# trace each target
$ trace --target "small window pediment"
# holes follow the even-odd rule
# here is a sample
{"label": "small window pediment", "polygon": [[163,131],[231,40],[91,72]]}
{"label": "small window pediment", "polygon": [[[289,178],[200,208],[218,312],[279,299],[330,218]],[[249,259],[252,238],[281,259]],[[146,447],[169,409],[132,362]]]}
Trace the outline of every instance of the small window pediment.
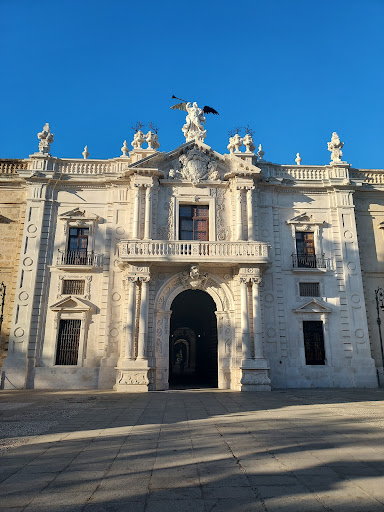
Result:
{"label": "small window pediment", "polygon": [[330,313],[333,311],[326,304],[319,300],[313,299],[310,300],[299,307],[293,310],[294,313]]}
{"label": "small window pediment", "polygon": [[59,218],[63,220],[70,221],[72,220],[75,221],[79,220],[87,222],[99,222],[100,218],[99,216],[93,213],[88,212],[85,210],[81,210],[80,208],[76,208],[72,210],[71,210],[60,215],[59,214]]}
{"label": "small window pediment", "polygon": [[86,301],[80,298],[72,296],[69,296],[50,306],[51,311],[66,312],[89,312],[94,309],[93,305]]}
{"label": "small window pediment", "polygon": [[311,215],[309,215],[305,212],[301,214],[296,216],[291,219],[285,222],[289,225],[295,225],[301,227],[308,227],[309,230],[312,226],[319,226],[323,225],[326,221],[321,221],[317,219],[316,219]]}

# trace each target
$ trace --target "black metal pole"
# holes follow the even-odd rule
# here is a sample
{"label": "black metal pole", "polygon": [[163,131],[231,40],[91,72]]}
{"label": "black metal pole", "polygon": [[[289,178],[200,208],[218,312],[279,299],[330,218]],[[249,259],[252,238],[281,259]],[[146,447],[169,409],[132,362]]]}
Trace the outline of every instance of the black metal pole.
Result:
{"label": "black metal pole", "polygon": [[383,368],[384,370],[384,352],[382,335],[381,328],[380,309],[384,310],[384,289],[382,288],[378,288],[375,292],[376,303],[377,315],[377,322],[379,331],[379,335],[381,352]]}
{"label": "black metal pole", "polygon": [[1,298],[0,320],[0,334],[1,332],[2,325],[3,319],[3,315],[5,299],[6,291],[6,286],[3,281],[0,286]]}

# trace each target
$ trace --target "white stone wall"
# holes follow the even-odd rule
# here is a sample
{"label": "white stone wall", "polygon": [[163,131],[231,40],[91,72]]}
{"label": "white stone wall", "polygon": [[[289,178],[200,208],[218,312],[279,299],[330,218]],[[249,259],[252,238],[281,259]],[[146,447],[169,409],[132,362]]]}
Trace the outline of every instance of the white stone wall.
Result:
{"label": "white stone wall", "polygon": [[[384,204],[379,192],[361,188],[352,180],[376,180],[374,186],[381,187],[376,174],[349,175],[349,166],[342,163],[308,169],[257,162],[254,156],[220,155],[204,144],[199,143],[189,148],[182,147],[167,155],[148,150],[139,157],[133,150],[130,157],[101,162],[63,162],[46,155],[32,155],[23,176],[28,191],[25,222],[9,351],[4,370],[6,388],[94,388],[139,391],[168,388],[168,350],[170,306],[175,295],[186,288],[196,286],[210,294],[217,305],[219,351],[219,387],[240,390],[267,389],[271,387],[373,387],[377,386],[374,358],[379,368],[382,356],[375,332],[374,288],[383,276],[382,264]],[[228,248],[228,257],[215,257],[213,244],[205,259],[198,251],[194,259],[186,254],[157,256],[149,247],[149,241],[178,241],[179,206],[183,204],[209,205],[209,241]],[[55,365],[59,319],[80,319],[82,323],[78,364],[70,367]],[[92,265],[58,265],[58,251],[67,249],[69,226],[85,226],[90,228],[89,247],[95,254]],[[323,321],[326,365],[312,366],[305,363],[303,328],[304,320]],[[296,231],[314,231],[316,255],[325,257],[326,268],[293,268],[291,255],[296,253],[295,236]],[[74,278],[85,280],[85,295],[72,297],[62,295],[62,280]],[[300,297],[299,282],[319,282],[320,297]],[[246,256],[249,247],[259,243],[269,244],[269,256]],[[192,263],[199,264],[197,285],[188,274]],[[128,253],[128,243],[135,254]]]}

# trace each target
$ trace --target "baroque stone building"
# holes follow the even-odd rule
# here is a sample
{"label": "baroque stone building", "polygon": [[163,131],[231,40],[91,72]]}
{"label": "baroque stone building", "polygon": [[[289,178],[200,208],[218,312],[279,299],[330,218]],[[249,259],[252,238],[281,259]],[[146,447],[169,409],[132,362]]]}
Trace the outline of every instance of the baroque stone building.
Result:
{"label": "baroque stone building", "polygon": [[256,153],[251,135],[231,137],[227,154],[221,154],[205,144],[204,115],[197,105],[186,104],[187,118],[183,131],[187,142],[167,153],[160,152],[156,133],[135,133],[132,152],[124,141],[122,156],[108,160],[91,160],[86,147],[82,159],[61,159],[50,155],[53,136],[47,124],[39,135],[39,151],[23,161],[12,161],[12,172],[5,176],[6,162],[0,163],[0,205],[11,189],[17,190],[16,226],[24,231],[14,243],[21,249],[10,256],[9,269],[18,258],[8,353],[3,366],[2,383],[5,388],[73,389],[82,388],[115,389],[119,391],[165,390],[171,384],[189,387],[202,385],[237,390],[268,390],[275,387],[375,387],[384,362],[377,332],[374,290],[383,277],[384,171],[355,169],[341,159],[343,144],[334,132],[330,143],[331,159],[330,165],[304,166],[298,154],[295,165],[277,165],[265,160],[261,145]]}

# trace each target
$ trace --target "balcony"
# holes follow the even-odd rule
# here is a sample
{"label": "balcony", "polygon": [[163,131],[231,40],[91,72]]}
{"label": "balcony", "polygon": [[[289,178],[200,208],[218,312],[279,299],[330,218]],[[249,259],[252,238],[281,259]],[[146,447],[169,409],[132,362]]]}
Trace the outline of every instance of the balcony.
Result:
{"label": "balcony", "polygon": [[97,255],[92,251],[87,251],[86,249],[68,250],[60,250],[59,248],[58,253],[56,266],[59,268],[68,270],[72,268],[78,270],[89,270],[93,268],[101,266],[101,255]]}
{"label": "balcony", "polygon": [[324,255],[320,256],[312,255],[308,255],[292,254],[292,261],[293,269],[313,269],[326,270],[329,266],[329,260],[323,257]]}
{"label": "balcony", "polygon": [[197,262],[235,264],[254,263],[265,264],[269,264],[269,247],[267,243],[259,242],[247,242],[243,241],[235,242],[197,241],[162,241],[150,240],[146,241],[136,240],[122,240],[119,245],[119,254],[121,262],[138,263],[149,262],[166,263],[168,262],[181,264]]}

